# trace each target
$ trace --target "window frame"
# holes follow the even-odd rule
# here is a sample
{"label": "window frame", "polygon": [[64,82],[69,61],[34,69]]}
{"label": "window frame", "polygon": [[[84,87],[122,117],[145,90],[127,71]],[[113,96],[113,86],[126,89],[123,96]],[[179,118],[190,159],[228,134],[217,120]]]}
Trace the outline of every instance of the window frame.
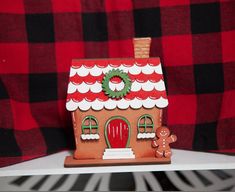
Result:
{"label": "window frame", "polygon": [[[89,115],[85,117],[82,121],[81,127],[82,129],[82,134],[86,134],[85,131],[85,129],[89,129],[90,130],[89,134],[93,134],[92,132],[92,129],[96,129],[96,133],[93,133],[95,134],[99,134],[99,124],[97,118],[91,115]],[[89,125],[84,125],[85,121],[88,120],[89,118]],[[97,124],[95,125],[93,125],[91,124],[92,120]]]}
{"label": "window frame", "polygon": [[[138,133],[152,133],[154,132],[154,122],[152,116],[148,114],[143,114],[145,115],[142,115],[139,117],[137,125]],[[150,119],[152,123],[153,124],[148,124],[146,123],[147,119]],[[152,131],[150,132],[146,131],[147,128],[152,128]],[[144,128],[144,132],[141,132],[140,129],[140,128]],[[144,123],[140,123],[140,122],[144,117]]]}

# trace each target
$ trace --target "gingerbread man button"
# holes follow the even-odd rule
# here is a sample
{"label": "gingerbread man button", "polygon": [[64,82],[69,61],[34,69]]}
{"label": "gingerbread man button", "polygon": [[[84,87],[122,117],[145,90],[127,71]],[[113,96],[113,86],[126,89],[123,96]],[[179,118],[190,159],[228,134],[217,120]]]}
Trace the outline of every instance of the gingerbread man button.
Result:
{"label": "gingerbread man button", "polygon": [[156,134],[158,138],[154,138],[154,140],[152,142],[152,147],[157,148],[156,151],[156,157],[159,158],[164,157],[168,158],[171,157],[172,153],[169,144],[175,142],[177,139],[176,135],[170,135],[170,132],[168,128],[166,127],[160,127],[156,129]]}

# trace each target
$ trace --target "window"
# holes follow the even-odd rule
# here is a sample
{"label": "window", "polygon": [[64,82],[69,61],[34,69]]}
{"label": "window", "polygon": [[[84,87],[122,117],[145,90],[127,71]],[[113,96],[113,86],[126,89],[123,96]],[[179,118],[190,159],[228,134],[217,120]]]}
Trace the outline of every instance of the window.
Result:
{"label": "window", "polygon": [[99,132],[98,123],[97,119],[93,116],[89,115],[90,116],[87,116],[83,119],[82,124],[82,131],[81,138],[84,140],[90,140],[99,139]]}
{"label": "window", "polygon": [[138,123],[138,131],[137,138],[140,139],[145,139],[154,138],[155,136],[154,129],[154,125],[153,120],[151,116],[147,114],[146,114],[144,115],[143,115],[139,118]]}

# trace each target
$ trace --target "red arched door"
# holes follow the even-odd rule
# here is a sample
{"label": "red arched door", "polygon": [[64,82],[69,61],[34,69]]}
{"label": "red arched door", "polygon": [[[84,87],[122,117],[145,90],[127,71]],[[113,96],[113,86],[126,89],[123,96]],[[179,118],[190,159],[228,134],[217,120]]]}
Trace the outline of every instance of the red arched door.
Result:
{"label": "red arched door", "polygon": [[129,143],[130,131],[130,125],[128,121],[128,120],[123,117],[117,116],[116,116],[109,119],[106,124],[105,131],[105,136],[107,144],[109,148],[123,148],[128,147]]}

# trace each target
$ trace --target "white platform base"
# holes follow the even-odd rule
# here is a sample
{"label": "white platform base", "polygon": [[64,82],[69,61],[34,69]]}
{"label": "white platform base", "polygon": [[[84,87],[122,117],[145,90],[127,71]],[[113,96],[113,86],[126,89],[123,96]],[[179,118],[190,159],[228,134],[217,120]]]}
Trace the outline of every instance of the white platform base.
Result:
{"label": "white platform base", "polygon": [[105,149],[103,156],[103,159],[134,159],[135,157],[135,156],[132,149],[130,148],[113,148],[111,149]]}
{"label": "white platform base", "polygon": [[171,161],[171,164],[157,165],[140,165],[118,166],[110,166],[88,167],[64,168],[64,163],[65,157],[73,154],[73,151],[66,151],[28,161],[2,168],[0,168],[0,177],[2,176],[37,175],[50,175],[67,174],[102,173],[106,173],[135,172],[158,171],[196,170],[200,170],[223,169],[235,169],[235,156],[231,156],[219,154],[208,153],[189,151],[173,149],[172,151],[173,153]]}

